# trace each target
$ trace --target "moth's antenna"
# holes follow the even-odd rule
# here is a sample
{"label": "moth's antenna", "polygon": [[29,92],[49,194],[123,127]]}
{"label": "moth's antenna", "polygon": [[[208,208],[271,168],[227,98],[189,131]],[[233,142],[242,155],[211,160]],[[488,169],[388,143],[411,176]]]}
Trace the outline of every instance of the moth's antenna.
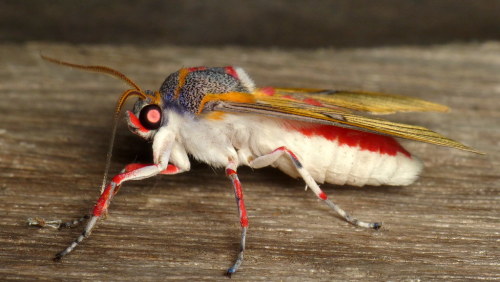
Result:
{"label": "moth's antenna", "polygon": [[113,122],[113,127],[110,139],[110,141],[107,153],[105,169],[102,182],[101,189],[101,194],[104,190],[106,185],[112,154],[113,147],[117,129],[118,122],[120,115],[121,110],[126,100],[131,97],[136,96],[141,97],[139,98],[145,99],[149,97],[144,93],[134,89],[131,89],[124,92],[120,97],[117,102],[114,115]]}
{"label": "moth's antenna", "polygon": [[138,85],[121,72],[105,66],[93,65],[83,65],[67,62],[53,58],[40,54],[41,58],[55,64],[66,66],[87,71],[107,74],[119,79],[125,82],[129,85],[134,88],[126,91],[121,95],[117,102],[114,114],[113,121],[113,126],[109,145],[107,153],[105,169],[101,189],[101,193],[104,191],[106,184],[109,171],[114,143],[115,138],[120,114],[122,108],[124,104],[127,99],[133,96],[137,96],[143,99],[150,98],[154,98],[154,96],[149,96],[144,93]]}
{"label": "moth's antenna", "polygon": [[52,63],[79,69],[91,72],[95,72],[107,74],[111,76],[119,79],[125,82],[136,90],[141,91],[140,87],[125,75],[122,73],[109,67],[96,65],[83,65],[72,63],[67,62],[53,58],[40,54],[41,58]]}

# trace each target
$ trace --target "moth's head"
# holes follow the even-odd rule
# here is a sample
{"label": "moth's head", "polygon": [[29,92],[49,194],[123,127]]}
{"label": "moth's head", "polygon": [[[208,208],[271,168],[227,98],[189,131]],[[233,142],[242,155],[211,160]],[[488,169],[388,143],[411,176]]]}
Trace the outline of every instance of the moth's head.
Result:
{"label": "moth's head", "polygon": [[[161,126],[166,123],[163,112],[161,94],[158,92],[144,91],[134,82],[122,73],[109,67],[96,65],[83,65],[67,62],[53,58],[41,55],[43,59],[56,64],[83,70],[93,72],[108,74],[125,82],[132,88],[122,93],[117,102],[114,117],[114,123],[112,131],[109,149],[107,154],[106,167],[103,179],[103,184],[101,189],[104,190],[110,165],[113,147],[118,123],[121,110],[125,102],[132,97],[137,97],[140,99],[135,104],[133,112],[128,111],[128,122],[134,132],[145,138],[152,138]],[[170,141],[170,143],[166,142],[161,142],[163,146],[172,144],[172,136],[168,135],[164,135],[159,138],[162,141]],[[160,147],[159,154],[154,154],[155,162],[159,162],[159,157],[167,155],[163,152],[169,152],[161,149]],[[166,162],[168,164],[168,154]]]}
{"label": "moth's head", "polygon": [[132,111],[127,111],[126,119],[130,130],[141,137],[148,140],[152,139],[160,127],[167,124],[167,118],[161,105],[158,92],[154,93],[150,91],[145,91],[147,98],[140,97],[135,103]]}

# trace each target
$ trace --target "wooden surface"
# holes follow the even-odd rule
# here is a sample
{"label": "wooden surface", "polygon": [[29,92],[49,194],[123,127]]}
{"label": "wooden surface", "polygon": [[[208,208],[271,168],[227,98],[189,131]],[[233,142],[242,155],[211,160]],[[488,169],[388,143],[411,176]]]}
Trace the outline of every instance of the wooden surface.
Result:
{"label": "wooden surface", "polygon": [[[253,170],[240,168],[250,220],[245,261],[234,280],[379,280],[440,279],[445,280],[500,279],[500,207],[499,203],[500,181],[500,43],[341,50],[289,51],[266,49],[108,46],[76,46],[31,43],[24,45],[0,45],[0,280],[32,279],[147,280],[181,279],[202,280],[225,280],[223,274],[233,261],[238,247],[239,227],[232,189],[222,170],[215,170],[203,164],[195,164],[190,172],[174,176],[163,176],[125,184],[112,204],[108,218],[100,223],[92,236],[61,262],[56,264],[50,260],[81,232],[81,228],[61,230],[26,227],[26,218],[36,216],[52,219],[74,219],[88,212],[98,196],[111,124],[112,111],[119,94],[127,87],[108,77],[54,66],[41,60],[38,52],[79,63],[108,65],[127,74],[144,88],[157,89],[166,75],[183,66],[235,64],[245,67],[259,85],[361,89],[406,94],[446,104],[454,110],[448,114],[407,114],[395,116],[393,120],[423,125],[485,152],[484,156],[413,142],[403,142],[411,151],[422,159],[426,167],[420,179],[409,187],[353,187],[321,186],[343,207],[361,219],[383,221],[384,227],[378,231],[356,228],[340,220],[309,191],[305,192],[303,181],[291,179],[274,169]],[[116,173],[128,162],[151,160],[150,144],[129,133],[123,123],[118,132],[111,173]]]}

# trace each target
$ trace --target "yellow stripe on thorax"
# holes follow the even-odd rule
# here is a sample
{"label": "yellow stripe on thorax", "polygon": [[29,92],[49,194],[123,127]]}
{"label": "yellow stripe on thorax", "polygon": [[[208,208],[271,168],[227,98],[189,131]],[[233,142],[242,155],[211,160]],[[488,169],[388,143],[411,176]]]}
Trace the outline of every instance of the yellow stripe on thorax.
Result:
{"label": "yellow stripe on thorax", "polygon": [[183,68],[179,70],[177,87],[176,88],[174,94],[175,99],[178,99],[179,97],[181,88],[185,85],[187,76],[190,72],[189,69],[185,68]]}

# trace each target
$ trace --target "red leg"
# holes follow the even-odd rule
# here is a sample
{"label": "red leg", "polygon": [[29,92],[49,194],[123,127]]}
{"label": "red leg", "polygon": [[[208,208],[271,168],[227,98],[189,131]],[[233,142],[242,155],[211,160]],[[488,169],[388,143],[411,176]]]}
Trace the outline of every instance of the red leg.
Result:
{"label": "red leg", "polygon": [[182,172],[181,170],[173,165],[169,165],[164,169],[162,171],[160,165],[155,164],[151,165],[139,164],[128,164],[121,173],[113,177],[112,181],[106,187],[102,192],[93,209],[90,219],[81,235],[78,236],[67,248],[56,255],[54,260],[60,260],[61,258],[69,253],[84,239],[89,236],[97,221],[101,217],[107,212],[110,203],[113,197],[118,191],[122,183],[129,180],[141,179],[153,176],[157,174],[174,174]]}
{"label": "red leg", "polygon": [[[120,173],[125,173],[133,171],[147,166],[151,166],[151,164],[150,164],[131,163],[131,164],[126,165],[124,169]],[[172,164],[168,164],[167,168],[158,174],[171,175],[183,172],[183,171],[174,165]],[[121,185],[118,185],[114,191],[114,195],[116,195],[121,187]]]}
{"label": "red leg", "polygon": [[244,255],[246,237],[246,233],[248,226],[248,219],[244,201],[243,197],[243,193],[241,183],[238,178],[236,171],[236,164],[232,162],[226,167],[226,175],[231,179],[234,190],[236,202],[238,209],[241,228],[242,226],[242,231],[240,243],[240,249],[236,260],[232,267],[228,269],[226,273],[229,277],[237,271],[243,261]]}
{"label": "red leg", "polygon": [[[153,164],[144,164],[136,163],[133,163],[126,165],[124,169],[123,168],[122,173],[128,172],[142,168],[147,166],[151,166]],[[182,170],[178,168],[174,165],[172,164],[168,164],[167,168],[159,173],[161,174],[170,175],[182,172]]]}
{"label": "red leg", "polygon": [[[128,180],[132,180],[136,177],[143,178],[136,172],[141,169],[147,169],[158,165],[145,164],[133,163],[128,165],[124,168],[123,172],[113,177],[111,183],[105,188],[97,202],[94,208],[93,212],[93,216],[101,216],[103,212],[106,212],[109,204],[112,198],[119,190],[123,182]],[[171,164],[169,164],[166,169],[159,172],[159,174],[176,174],[182,171],[175,166]],[[113,190],[113,195],[109,194]]]}

